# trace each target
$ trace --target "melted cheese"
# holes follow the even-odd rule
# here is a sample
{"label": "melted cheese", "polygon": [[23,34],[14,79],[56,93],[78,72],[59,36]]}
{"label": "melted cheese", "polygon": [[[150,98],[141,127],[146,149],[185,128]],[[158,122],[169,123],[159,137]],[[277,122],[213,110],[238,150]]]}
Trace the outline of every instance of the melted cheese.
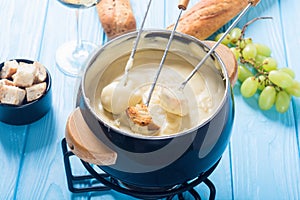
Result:
{"label": "melted cheese", "polygon": [[[215,72],[206,71],[197,73],[189,82],[184,89],[182,94],[175,98],[178,102],[168,104],[166,100],[162,102],[161,94],[163,89],[174,94],[178,94],[178,89],[181,83],[189,74],[192,70],[193,66],[182,58],[178,56],[171,54],[166,61],[162,71],[150,102],[149,109],[154,122],[162,128],[155,135],[163,135],[174,134],[184,130],[189,129],[199,124],[210,117],[219,104],[224,94],[224,87],[219,81],[215,81]],[[126,83],[124,83],[124,76],[122,73],[110,81],[110,83],[103,86],[100,81],[95,98],[96,110],[99,114],[107,116],[111,121],[111,125],[131,133],[133,132],[122,118],[124,112],[128,106],[134,105],[143,101],[145,103],[150,88],[156,73],[161,56],[155,56],[156,51],[153,50],[153,57],[149,56],[149,52],[140,53],[131,64]],[[112,63],[110,67],[117,68],[120,63],[126,63],[127,57],[123,57],[118,62]],[[176,112],[170,113],[168,109],[175,109]],[[213,98],[211,94],[214,94]]]}

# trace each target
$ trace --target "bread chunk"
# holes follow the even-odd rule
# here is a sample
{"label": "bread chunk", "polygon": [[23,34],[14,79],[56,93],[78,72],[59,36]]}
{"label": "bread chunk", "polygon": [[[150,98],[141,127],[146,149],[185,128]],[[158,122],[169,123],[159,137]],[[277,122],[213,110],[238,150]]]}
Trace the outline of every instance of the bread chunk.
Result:
{"label": "bread chunk", "polygon": [[27,102],[30,102],[35,100],[39,98],[45,93],[46,89],[46,83],[44,82],[36,84],[35,84],[29,87],[27,87],[25,88],[26,92],[26,98]]}
{"label": "bread chunk", "polygon": [[11,60],[13,61],[6,61],[3,66],[1,71],[0,72],[0,78],[5,79],[11,78],[13,74],[15,74],[19,66],[18,62],[15,60]]}
{"label": "bread chunk", "polygon": [[21,105],[25,97],[26,92],[25,91],[24,89],[21,89],[17,87],[9,85],[2,85],[0,88],[0,103],[6,104],[17,105]]}
{"label": "bread chunk", "polygon": [[25,97],[27,102],[33,101],[41,97],[46,91],[47,84],[46,81],[47,75],[47,71],[45,67],[40,63],[36,61],[32,63],[18,62],[15,60],[10,61],[6,61],[0,72],[0,103],[6,104],[17,105],[21,105],[24,101]]}
{"label": "bread chunk", "polygon": [[36,61],[33,63],[33,67],[34,66],[36,67],[36,71],[34,83],[40,83],[45,81],[47,76],[46,69],[42,64]]}
{"label": "bread chunk", "polygon": [[151,135],[158,131],[160,128],[159,126],[154,123],[150,114],[148,108],[145,104],[136,104],[138,105],[128,107],[126,110],[126,114],[128,118],[128,120],[131,130],[137,133],[145,135]]}
{"label": "bread chunk", "polygon": [[25,64],[21,64],[16,73],[12,76],[13,78],[14,85],[20,87],[27,87],[31,86],[34,82],[36,73],[37,70],[35,66],[31,64],[29,64],[23,63]]}
{"label": "bread chunk", "polygon": [[[185,12],[180,19],[178,26],[176,31],[190,35],[202,40],[206,39],[214,33],[238,14],[249,4],[249,0],[201,0],[192,7]],[[173,23],[172,25],[168,26],[167,29],[171,30],[175,27]],[[253,0],[254,5],[258,2]]]}
{"label": "bread chunk", "polygon": [[7,79],[0,79],[0,87],[4,85],[14,86],[13,82]]}
{"label": "bread chunk", "polygon": [[105,32],[110,39],[114,38],[125,33],[136,30],[136,21],[131,7],[130,0],[101,0],[96,6],[96,7],[100,21]]}

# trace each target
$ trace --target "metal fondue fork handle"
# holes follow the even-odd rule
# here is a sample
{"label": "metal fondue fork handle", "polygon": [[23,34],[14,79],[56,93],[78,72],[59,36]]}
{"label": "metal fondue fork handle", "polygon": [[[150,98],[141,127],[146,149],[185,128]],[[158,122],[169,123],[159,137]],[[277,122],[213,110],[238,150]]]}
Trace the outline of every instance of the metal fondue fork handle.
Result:
{"label": "metal fondue fork handle", "polygon": [[186,79],[185,81],[181,83],[179,90],[183,90],[185,86],[188,82],[194,75],[204,63],[208,58],[214,51],[226,36],[236,25],[240,20],[246,13],[250,8],[251,6],[255,6],[261,1],[259,0],[248,0],[249,3],[248,4],[242,11],[239,15],[225,32],[214,45],[209,51],[202,59],[190,74]]}
{"label": "metal fondue fork handle", "polygon": [[127,83],[128,75],[128,73],[131,68],[132,67],[134,58],[137,48],[141,35],[141,34],[143,30],[144,24],[146,20],[149,10],[152,0],[149,0],[147,7],[146,12],[144,16],[143,20],[141,24],[141,26],[138,32],[137,37],[135,41],[134,46],[132,50],[129,58],[125,67],[124,81],[124,85],[128,84]]}
{"label": "metal fondue fork handle", "polygon": [[158,70],[154,79],[154,81],[150,89],[149,94],[147,100],[145,104],[147,106],[149,106],[150,101],[159,76],[166,58],[174,36],[175,32],[176,29],[179,22],[179,20],[183,11],[186,10],[187,6],[189,2],[189,0],[180,0],[179,4],[178,5],[179,10],[180,8],[180,12],[177,19],[170,36],[165,50],[159,66]]}

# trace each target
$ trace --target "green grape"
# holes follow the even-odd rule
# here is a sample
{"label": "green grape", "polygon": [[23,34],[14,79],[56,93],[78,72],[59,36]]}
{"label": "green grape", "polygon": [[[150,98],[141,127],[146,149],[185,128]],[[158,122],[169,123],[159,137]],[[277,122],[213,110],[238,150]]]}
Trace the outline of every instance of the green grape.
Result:
{"label": "green grape", "polygon": [[259,97],[258,102],[260,109],[264,110],[268,110],[272,107],[275,102],[276,98],[276,91],[274,87],[272,86],[266,86],[262,91]]}
{"label": "green grape", "polygon": [[283,71],[274,70],[269,72],[269,76],[268,76],[270,81],[278,86],[282,88],[287,88],[292,86],[294,82],[290,75],[287,73]]}
{"label": "green grape", "polygon": [[263,63],[262,67],[264,70],[268,72],[273,70],[277,69],[277,62],[274,58],[268,57],[264,59],[262,65]]}
{"label": "green grape", "polygon": [[245,43],[245,44],[249,44],[253,42],[252,38],[245,38],[243,39]]}
{"label": "green grape", "polygon": [[236,59],[237,61],[239,59],[241,55],[240,56],[240,52],[238,48],[234,47],[230,48],[231,51],[232,52]]}
{"label": "green grape", "polygon": [[236,43],[236,47],[237,45],[240,49],[244,49],[246,45],[252,43],[252,39],[250,38],[245,38],[240,40],[239,39]]}
{"label": "green grape", "polygon": [[246,45],[245,41],[244,40],[243,38],[242,40],[238,40],[235,45],[239,48],[242,49],[244,49]]}
{"label": "green grape", "polygon": [[256,65],[262,65],[263,61],[267,58],[266,57],[259,54],[257,54],[255,58],[255,61]]}
{"label": "green grape", "polygon": [[276,110],[281,113],[283,113],[287,111],[289,107],[291,99],[291,97],[287,92],[282,90],[277,93],[275,104]]}
{"label": "green grape", "polygon": [[271,53],[271,49],[267,46],[262,44],[256,43],[254,43],[255,46],[257,50],[257,54],[267,57],[270,57]]}
{"label": "green grape", "polygon": [[[245,38],[241,29],[239,28],[234,28],[226,36],[221,43],[229,47],[239,64],[238,69],[238,79],[241,84],[240,87],[240,92],[243,97],[248,98],[253,97],[257,92],[258,100],[258,105],[261,110],[270,110],[275,103],[276,110],[280,113],[286,112],[289,108],[292,96],[300,97],[300,82],[295,80],[295,72],[289,68],[278,68],[278,64],[276,59],[271,57],[272,52],[269,46],[259,43],[253,43],[252,38]],[[220,33],[215,38],[216,42],[222,37],[224,33]]]}
{"label": "green grape", "polygon": [[250,43],[246,45],[242,52],[242,55],[245,60],[248,60],[255,59],[256,55],[257,55],[257,51],[255,46],[251,43]]}
{"label": "green grape", "polygon": [[286,92],[287,92],[291,95],[292,95],[296,97],[300,97],[300,82],[299,82],[295,80],[294,80],[292,85],[289,87],[285,88]]}
{"label": "green grape", "polygon": [[257,90],[258,84],[255,77],[251,76],[253,77],[249,77],[243,82],[241,86],[240,91],[242,95],[243,96],[247,98],[248,98],[254,95],[255,94]]}
{"label": "green grape", "polygon": [[230,33],[231,43],[236,44],[239,39],[240,38],[242,34],[242,30],[239,28],[235,28],[231,30]]}
{"label": "green grape", "polygon": [[[220,42],[223,44],[227,46],[230,42],[231,40],[231,38],[229,34],[227,34],[225,38],[224,36],[224,39]],[[215,37],[215,41],[217,41],[222,37],[224,33],[220,33]]]}
{"label": "green grape", "polygon": [[277,70],[279,71],[283,71],[290,75],[292,79],[293,78],[294,79],[295,78],[295,74],[293,70],[289,68],[285,67],[286,68],[281,68]]}
{"label": "green grape", "polygon": [[258,85],[258,89],[262,91],[266,86],[266,77],[264,75],[260,75],[255,79],[257,79]]}
{"label": "green grape", "polygon": [[253,76],[253,74],[247,67],[240,65],[238,67],[238,79],[240,82],[244,82],[247,78]]}

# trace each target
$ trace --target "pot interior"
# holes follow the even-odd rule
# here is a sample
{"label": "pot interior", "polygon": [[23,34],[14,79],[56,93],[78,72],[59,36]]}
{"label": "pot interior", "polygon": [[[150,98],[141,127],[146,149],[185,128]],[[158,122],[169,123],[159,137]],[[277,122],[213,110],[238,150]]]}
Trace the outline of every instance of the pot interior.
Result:
{"label": "pot interior", "polygon": [[[153,105],[150,111],[158,116],[157,121],[164,127],[169,126],[163,130],[159,131],[156,135],[146,136],[150,138],[167,137],[171,135],[184,134],[190,130],[195,130],[207,122],[218,113],[219,109],[223,106],[227,92],[230,86],[225,68],[218,56],[214,55],[209,58],[195,75],[184,88],[184,94],[187,100],[189,106],[188,111],[188,115],[179,118],[173,115],[168,115],[168,120],[160,119],[160,115],[165,115],[164,111],[159,106],[160,97],[154,93],[149,105]],[[90,110],[97,119],[101,121],[109,127],[121,133],[135,137],[146,137],[137,133],[133,133],[131,129],[127,126],[122,125],[125,119],[120,115],[113,112],[119,113],[123,110],[122,106],[114,108],[108,108],[114,111],[108,111],[105,107],[103,99],[108,96],[101,96],[105,88],[113,82],[117,84],[116,88],[121,87],[124,70],[136,38],[137,33],[133,32],[119,37],[109,42],[95,53],[87,65],[82,83],[83,96]],[[109,100],[112,105],[121,105],[123,100],[130,105],[132,101],[141,101],[134,99],[142,97],[142,101],[147,100],[148,91],[154,79],[170,35],[170,31],[160,30],[143,31],[143,33],[135,55],[133,65],[128,74],[128,83],[131,84],[130,91],[114,89],[110,94],[114,100]],[[193,69],[197,65],[207,52],[206,46],[200,41],[183,34],[175,34],[156,87],[159,89],[166,88],[170,90],[177,90]],[[116,111],[112,109],[119,109],[120,107],[121,111]]]}

